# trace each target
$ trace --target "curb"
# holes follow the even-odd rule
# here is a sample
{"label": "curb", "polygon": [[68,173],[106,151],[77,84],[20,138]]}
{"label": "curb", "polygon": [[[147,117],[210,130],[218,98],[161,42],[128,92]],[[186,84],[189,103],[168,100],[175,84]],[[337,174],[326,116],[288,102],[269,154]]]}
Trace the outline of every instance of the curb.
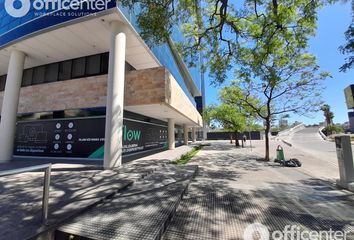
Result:
{"label": "curb", "polygon": [[292,147],[292,144],[282,139],[282,142],[291,147]]}
{"label": "curb", "polygon": [[322,128],[319,128],[318,132],[323,139],[324,140],[328,141],[326,140],[328,140],[324,133],[321,131],[325,128],[324,127],[320,127]]}

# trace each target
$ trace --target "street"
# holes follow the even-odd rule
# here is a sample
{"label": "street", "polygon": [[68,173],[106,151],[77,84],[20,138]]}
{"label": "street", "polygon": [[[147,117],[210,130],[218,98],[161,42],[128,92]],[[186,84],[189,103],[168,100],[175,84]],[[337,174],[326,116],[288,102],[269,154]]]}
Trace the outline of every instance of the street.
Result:
{"label": "street", "polygon": [[[270,156],[273,161],[276,157],[276,149],[279,144],[284,149],[285,157],[286,159],[295,158],[299,159],[304,165],[297,170],[317,178],[325,179],[334,183],[339,176],[338,164],[334,142],[326,141],[322,139],[318,132],[318,127],[310,127],[295,132],[291,131],[287,134],[270,140]],[[264,140],[259,141],[252,141],[253,146],[252,150],[263,156],[264,154]],[[286,144],[281,140],[284,140],[293,145],[291,146]],[[249,145],[249,140],[247,144]]]}
{"label": "street", "polygon": [[321,159],[337,166],[338,166],[336,151],[334,142],[327,141],[322,139],[318,132],[318,127],[308,127],[310,128],[305,128],[299,131],[294,133],[290,139],[290,141],[293,145],[294,148],[299,148],[304,151]]}

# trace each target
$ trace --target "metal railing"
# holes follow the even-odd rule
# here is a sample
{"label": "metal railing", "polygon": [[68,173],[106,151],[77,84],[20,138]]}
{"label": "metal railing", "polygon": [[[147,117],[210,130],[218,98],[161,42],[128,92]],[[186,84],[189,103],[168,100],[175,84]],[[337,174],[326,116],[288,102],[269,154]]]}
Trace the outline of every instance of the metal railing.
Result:
{"label": "metal railing", "polygon": [[52,164],[42,164],[44,165],[40,165],[27,167],[15,169],[3,171],[0,171],[0,177],[1,177],[18,174],[22,173],[35,171],[44,169],[44,180],[43,187],[42,208],[42,220],[44,224],[47,224],[48,218],[49,195],[51,168]]}

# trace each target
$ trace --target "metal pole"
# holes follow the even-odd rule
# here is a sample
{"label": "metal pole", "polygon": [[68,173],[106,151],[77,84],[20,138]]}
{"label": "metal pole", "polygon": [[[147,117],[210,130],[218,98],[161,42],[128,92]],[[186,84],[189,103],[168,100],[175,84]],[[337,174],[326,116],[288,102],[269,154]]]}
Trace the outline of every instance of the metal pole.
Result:
{"label": "metal pole", "polygon": [[45,169],[44,180],[43,189],[42,208],[42,219],[44,224],[47,224],[48,218],[49,197],[50,180],[51,172],[51,165],[50,165]]}
{"label": "metal pole", "polygon": [[249,127],[249,137],[251,152],[252,150],[252,142],[251,139],[252,141],[251,136],[251,130]]}

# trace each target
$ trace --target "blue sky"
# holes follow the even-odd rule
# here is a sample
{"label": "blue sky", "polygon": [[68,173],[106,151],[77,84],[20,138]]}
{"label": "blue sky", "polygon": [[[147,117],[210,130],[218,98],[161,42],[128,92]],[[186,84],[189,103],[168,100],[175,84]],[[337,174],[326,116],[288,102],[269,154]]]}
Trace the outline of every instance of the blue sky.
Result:
{"label": "blue sky", "polygon": [[[350,0],[347,4],[340,3],[328,6],[320,10],[318,17],[318,22],[317,35],[309,41],[310,46],[309,51],[317,57],[317,61],[322,70],[329,71],[333,77],[326,80],[324,84],[326,88],[323,94],[323,100],[330,105],[335,117],[334,118],[334,123],[342,123],[348,121],[347,113],[348,111],[346,107],[344,93],[344,88],[354,83],[354,68],[344,73],[339,72],[339,68],[344,62],[345,56],[339,52],[338,47],[345,43],[344,33],[348,27],[351,21],[351,9]],[[321,111],[313,115],[313,118],[309,118],[301,116],[291,116],[290,122],[299,121],[309,124],[317,123],[325,120]],[[218,89],[208,85],[208,78],[206,75],[206,101],[207,105],[218,102],[217,97]]]}

